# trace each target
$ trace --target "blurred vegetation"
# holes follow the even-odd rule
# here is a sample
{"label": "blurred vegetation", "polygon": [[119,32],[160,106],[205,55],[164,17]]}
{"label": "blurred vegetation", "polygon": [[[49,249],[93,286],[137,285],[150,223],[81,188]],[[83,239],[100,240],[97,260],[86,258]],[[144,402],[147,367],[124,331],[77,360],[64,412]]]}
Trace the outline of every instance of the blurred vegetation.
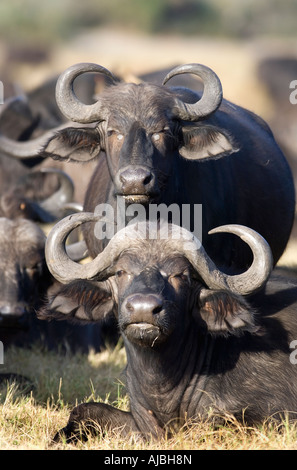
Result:
{"label": "blurred vegetation", "polygon": [[0,39],[12,44],[26,42],[33,42],[37,40],[46,43],[68,39],[73,35],[87,28],[114,26],[133,29],[149,33],[173,33],[197,35],[226,36],[237,38],[243,38],[255,35],[295,35],[297,23],[297,0],[291,0],[180,0],[85,0],[81,2],[74,0],[52,0],[47,2],[38,0],[1,0],[0,7]]}

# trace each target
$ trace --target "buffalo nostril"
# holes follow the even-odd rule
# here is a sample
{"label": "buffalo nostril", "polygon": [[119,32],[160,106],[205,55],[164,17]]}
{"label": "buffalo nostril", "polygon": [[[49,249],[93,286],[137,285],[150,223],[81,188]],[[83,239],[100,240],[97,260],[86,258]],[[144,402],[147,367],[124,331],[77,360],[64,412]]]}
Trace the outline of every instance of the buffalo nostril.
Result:
{"label": "buffalo nostril", "polygon": [[121,173],[119,178],[121,182],[127,189],[135,187],[144,187],[150,183],[152,181],[153,177],[152,173],[150,171],[143,168],[139,168],[135,169],[131,168],[126,170]]}
{"label": "buffalo nostril", "polygon": [[134,308],[132,304],[130,303],[132,302],[127,302],[126,305],[126,309],[131,312],[135,309]]}
{"label": "buffalo nostril", "polygon": [[146,295],[138,294],[133,294],[126,299],[125,306],[126,311],[131,314],[140,315],[157,315],[162,311],[163,307],[163,302],[160,297],[153,294]]}
{"label": "buffalo nostril", "polygon": [[144,178],[143,183],[145,185],[149,184],[152,179],[152,174],[150,173]]}
{"label": "buffalo nostril", "polygon": [[120,174],[120,180],[122,183],[126,183],[128,179],[127,176],[126,172],[124,172]]}
{"label": "buffalo nostril", "polygon": [[159,305],[155,307],[152,311],[153,314],[157,314],[161,312],[163,307],[163,305]]}

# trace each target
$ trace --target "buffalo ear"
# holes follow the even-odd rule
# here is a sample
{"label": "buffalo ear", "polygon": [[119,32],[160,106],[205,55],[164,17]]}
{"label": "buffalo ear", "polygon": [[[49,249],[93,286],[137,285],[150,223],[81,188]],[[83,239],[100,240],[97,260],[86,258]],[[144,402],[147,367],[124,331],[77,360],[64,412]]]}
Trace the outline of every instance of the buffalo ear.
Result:
{"label": "buffalo ear", "polygon": [[50,157],[56,160],[64,160],[78,162],[86,162],[95,158],[99,155],[101,148],[99,135],[95,129],[87,128],[74,128],[70,127],[59,131],[46,143],[40,153],[44,157]]}
{"label": "buffalo ear", "polygon": [[212,125],[198,125],[194,126],[187,126],[182,129],[183,139],[183,143],[178,152],[185,158],[190,160],[211,159],[217,159],[231,154],[238,151],[236,147],[228,133]]}
{"label": "buffalo ear", "polygon": [[259,329],[255,322],[255,311],[252,309],[244,298],[240,296],[227,291],[216,291],[205,289],[201,289],[199,296],[199,310],[200,316],[205,323],[209,332],[215,335],[239,335],[246,332],[256,333]]}
{"label": "buffalo ear", "polygon": [[113,314],[114,306],[114,302],[108,281],[104,282],[95,282],[80,280],[65,285],[59,284],[55,284],[52,289],[48,291],[48,298],[46,303],[37,314],[37,317],[42,320],[70,320],[75,322],[86,323],[98,322],[103,321]]}

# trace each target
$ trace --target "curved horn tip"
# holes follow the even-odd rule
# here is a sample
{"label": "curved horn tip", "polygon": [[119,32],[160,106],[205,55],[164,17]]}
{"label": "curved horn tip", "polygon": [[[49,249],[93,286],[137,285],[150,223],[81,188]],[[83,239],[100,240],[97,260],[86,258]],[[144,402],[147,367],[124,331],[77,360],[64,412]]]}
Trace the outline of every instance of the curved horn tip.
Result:
{"label": "curved horn tip", "polygon": [[123,239],[120,235],[121,230],[112,238],[103,251],[98,254],[93,260],[83,265],[77,263],[70,258],[65,243],[68,236],[73,229],[86,222],[95,222],[101,218],[93,213],[83,212],[70,215],[58,222],[51,230],[46,241],[45,252],[46,261],[50,271],[55,278],[63,284],[75,279],[94,279],[101,280],[102,277],[111,275],[115,258],[124,250],[131,246],[131,239],[127,237]]}
{"label": "curved horn tip", "polygon": [[214,71],[208,67],[201,64],[190,64],[182,65],[175,68],[167,74],[162,84],[165,85],[169,79],[173,78],[174,76],[186,73],[191,73],[201,78],[204,88],[201,98],[196,103],[190,104],[176,97],[176,108],[175,112],[180,119],[192,121],[196,121],[213,113],[218,109],[221,104],[223,96],[221,81]]}
{"label": "curved horn tip", "polygon": [[95,103],[87,105],[78,99],[73,89],[73,84],[76,78],[81,74],[94,72],[97,73],[101,73],[109,78],[114,82],[118,81],[117,77],[111,72],[103,66],[93,63],[84,62],[75,64],[69,67],[63,72],[62,72],[57,81],[56,88],[56,102],[61,112],[69,119],[75,122],[84,123],[89,123],[98,121],[104,118],[106,111],[101,108],[100,100],[97,100]]}
{"label": "curved horn tip", "polygon": [[221,86],[221,82],[218,76],[214,71],[214,70],[207,66],[202,64],[196,63],[188,63],[190,64],[179,65],[174,68],[169,72],[167,74],[164,79],[162,84],[165,85],[169,79],[176,75],[188,73],[190,73],[194,74],[198,76],[202,75],[201,77],[206,74],[213,76],[218,82]]}
{"label": "curved horn tip", "polygon": [[229,276],[225,276],[228,286],[234,291],[242,295],[251,295],[264,287],[273,269],[274,263],[272,252],[270,246],[263,236],[256,231],[246,226],[235,224],[220,226],[209,231],[209,234],[220,233],[231,233],[240,237],[249,247],[253,253],[254,259],[249,269],[244,273],[237,275]]}
{"label": "curved horn tip", "polygon": [[239,224],[226,224],[212,229],[207,233],[209,234],[222,233],[230,233],[238,236],[244,241],[251,239],[249,238],[251,237],[256,238],[260,241],[267,245],[267,246],[270,251],[270,247],[267,241],[260,233],[253,229],[249,227]]}
{"label": "curved horn tip", "polygon": [[115,81],[118,81],[118,78],[111,72],[106,68],[96,63],[88,62],[79,62],[68,67],[61,73],[59,78],[63,78],[61,77],[70,75],[74,77],[76,77],[81,74],[91,72],[103,73],[109,76],[111,77],[109,78],[114,78]]}

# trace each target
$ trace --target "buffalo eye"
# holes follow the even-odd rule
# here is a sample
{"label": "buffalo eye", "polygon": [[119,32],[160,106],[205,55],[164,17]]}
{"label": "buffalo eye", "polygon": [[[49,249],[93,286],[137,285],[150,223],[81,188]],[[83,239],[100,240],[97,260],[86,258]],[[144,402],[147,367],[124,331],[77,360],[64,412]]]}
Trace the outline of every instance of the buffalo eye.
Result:
{"label": "buffalo eye", "polygon": [[189,276],[187,272],[184,272],[176,274],[175,273],[174,277],[179,279],[183,281],[189,281]]}
{"label": "buffalo eye", "polygon": [[113,129],[109,129],[107,132],[107,136],[110,137],[115,137],[118,141],[122,141],[124,137],[124,135],[120,132],[116,130]]}
{"label": "buffalo eye", "polygon": [[190,283],[190,277],[188,271],[189,270],[186,270],[179,273],[176,273],[170,276],[169,279],[172,285],[173,284],[177,282],[185,282]]}
{"label": "buffalo eye", "polygon": [[158,142],[161,138],[161,137],[160,133],[156,133],[152,134],[152,139],[154,142]]}
{"label": "buffalo eye", "polygon": [[151,135],[151,139],[153,143],[157,145],[157,146],[162,144],[163,143],[164,143],[167,133],[167,129],[164,129],[157,132],[152,133]]}
{"label": "buffalo eye", "polygon": [[132,278],[131,273],[124,270],[125,269],[121,269],[117,271],[116,270],[115,276],[117,280],[119,285],[125,285],[130,282]]}
{"label": "buffalo eye", "polygon": [[173,148],[176,144],[177,143],[174,135],[168,126],[163,129],[158,131],[151,134],[150,137],[152,142],[157,148],[162,149],[164,146],[169,148]]}
{"label": "buffalo eye", "polygon": [[36,263],[36,264],[32,266],[26,266],[24,269],[28,277],[32,278],[37,274],[41,274],[42,270],[42,263]]}
{"label": "buffalo eye", "polygon": [[128,273],[124,270],[119,270],[116,272],[116,276],[119,278],[123,277],[126,273],[127,274]]}

